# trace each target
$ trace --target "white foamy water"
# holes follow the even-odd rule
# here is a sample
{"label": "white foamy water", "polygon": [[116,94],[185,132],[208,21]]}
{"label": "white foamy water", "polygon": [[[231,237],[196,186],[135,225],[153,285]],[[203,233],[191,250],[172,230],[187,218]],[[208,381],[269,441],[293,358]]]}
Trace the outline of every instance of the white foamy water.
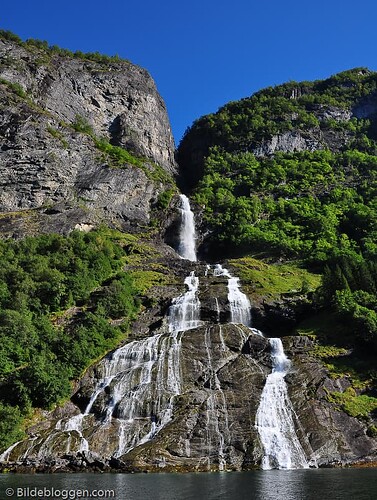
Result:
{"label": "white foamy water", "polygon": [[169,331],[172,332],[176,332],[183,331],[198,327],[200,323],[200,302],[197,294],[199,286],[199,278],[195,276],[195,272],[191,272],[189,276],[186,277],[184,283],[188,287],[188,291],[183,295],[174,299],[168,313]]}
{"label": "white foamy water", "polygon": [[240,289],[239,278],[232,276],[228,270],[224,268],[219,264],[216,264],[214,271],[214,276],[224,276],[228,278],[228,298],[231,315],[231,322],[245,325],[246,326],[251,327],[251,305],[248,298]]}
{"label": "white foamy water", "polygon": [[17,441],[17,442],[13,444],[4,451],[0,456],[0,462],[6,461],[8,460],[10,455],[12,451],[18,444],[22,442],[23,441]]}
{"label": "white foamy water", "polygon": [[197,261],[196,252],[196,236],[194,216],[190,206],[189,200],[186,195],[181,194],[180,197],[181,201],[181,205],[180,209],[181,213],[181,219],[182,219],[179,237],[179,241],[178,254],[183,258],[194,262]]}
{"label": "white foamy water", "polygon": [[290,368],[290,362],[285,355],[281,339],[277,338],[270,338],[271,352],[273,365],[272,372],[267,378],[261,397],[260,404],[256,416],[256,425],[264,451],[262,462],[262,469],[289,469],[308,468],[309,466],[303,449],[296,435],[294,420],[294,412],[288,394],[286,383],[284,379]]}

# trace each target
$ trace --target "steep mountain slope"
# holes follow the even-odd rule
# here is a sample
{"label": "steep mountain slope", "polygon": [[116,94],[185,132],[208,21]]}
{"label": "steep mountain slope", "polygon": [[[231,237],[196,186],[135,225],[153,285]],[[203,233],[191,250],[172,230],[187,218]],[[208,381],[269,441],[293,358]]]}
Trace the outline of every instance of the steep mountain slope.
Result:
{"label": "steep mountain slope", "polygon": [[[230,271],[176,253],[185,219],[175,182],[177,168],[166,109],[148,73],[129,62],[96,54],[71,53],[38,41],[21,42],[14,34],[0,32],[0,231],[3,238],[0,247],[0,460],[2,469],[39,470],[239,470],[260,467],[265,454],[256,418],[267,381],[279,361],[270,341],[250,326],[250,308],[254,314],[254,326],[261,325],[271,337],[294,333],[297,322],[339,295],[344,307],[354,301],[359,330],[363,330],[362,312],[370,310],[364,344],[373,345],[372,263],[371,229],[374,213],[363,209],[372,198],[374,186],[374,153],[373,126],[375,74],[359,69],[320,83],[291,84],[262,92],[247,100],[227,105],[215,116],[200,119],[185,137],[178,152],[181,185],[195,187],[195,213],[203,253],[211,260],[220,255],[242,253],[244,258],[230,261]],[[341,362],[346,363],[355,344],[327,349],[316,340],[294,335],[282,340],[294,367],[283,381],[290,362],[285,359],[284,378],[280,372],[280,393],[303,457],[293,466],[347,464],[376,460],[376,399],[373,393],[374,373],[337,372]],[[340,256],[330,251],[338,230],[349,256],[360,258],[362,273],[340,260],[337,286],[330,287],[333,277],[323,264]],[[296,262],[281,264],[281,258],[300,256],[304,248],[307,265],[315,263],[327,279],[316,303],[310,297],[321,278]],[[325,201],[327,191],[345,201],[341,219],[333,218],[334,205]],[[247,255],[258,246],[273,262],[263,262]],[[254,299],[252,308],[233,273],[240,274],[245,291]],[[196,245],[190,212],[191,235],[190,249]],[[301,328],[300,333],[317,334],[319,329]],[[310,217],[312,222],[309,232],[303,232]],[[271,460],[272,466],[281,466],[280,460]],[[305,201],[295,207],[292,199]],[[359,205],[350,208],[349,199]]]}
{"label": "steep mountain slope", "polygon": [[157,91],[154,82],[145,70],[126,61],[97,55],[71,54],[59,49],[52,49],[40,42],[23,43],[15,37],[3,32],[0,42],[0,61],[1,111],[0,134],[2,146],[0,153],[0,209],[4,213],[1,219],[1,230],[9,234],[29,232],[28,227],[43,231],[50,230],[67,232],[80,223],[91,224],[104,220],[117,225],[129,226],[135,223],[149,223],[151,207],[159,195],[172,183],[171,174],[175,174],[174,144],[164,103]]}
{"label": "steep mountain slope", "polygon": [[374,152],[374,145],[370,146],[368,139],[375,137],[377,104],[377,74],[365,68],[356,68],[333,76],[325,80],[310,82],[293,82],[261,90],[250,97],[226,104],[215,113],[201,117],[187,130],[178,148],[178,159],[181,170],[182,184],[192,187],[203,177],[205,160],[211,148],[217,145],[228,152],[252,152],[258,157],[270,156],[277,152],[313,151],[320,150],[342,151],[349,148],[351,144],[363,150]]}

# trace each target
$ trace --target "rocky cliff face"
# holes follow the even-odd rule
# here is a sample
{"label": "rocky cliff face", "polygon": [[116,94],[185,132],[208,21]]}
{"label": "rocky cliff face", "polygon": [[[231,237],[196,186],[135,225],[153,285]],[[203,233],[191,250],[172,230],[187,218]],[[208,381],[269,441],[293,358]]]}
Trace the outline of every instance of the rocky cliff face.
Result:
{"label": "rocky cliff face", "polygon": [[[0,210],[4,213],[1,219],[1,229],[8,234],[21,234],[34,230],[51,230],[66,231],[81,223],[92,224],[104,220],[120,225],[149,222],[151,207],[159,193],[166,189],[167,178],[175,172],[174,144],[164,103],[157,91],[154,82],[146,71],[125,61],[103,63],[48,53],[35,47],[26,47],[7,40],[0,40],[0,136],[1,140],[0,161]],[[122,158],[114,163],[114,158],[104,150],[107,144],[125,149],[142,160],[135,164]],[[102,149],[97,144],[102,137]]]}
{"label": "rocky cliff face", "polygon": [[[166,300],[179,293],[179,287],[162,288],[157,292],[165,306],[145,313],[134,326],[131,338],[137,339],[109,355],[86,373],[70,403],[46,416],[42,422],[29,430],[29,438],[15,446],[8,455],[7,467],[22,469],[23,464],[41,470],[79,470],[87,468],[130,471],[169,471],[246,470],[260,466],[264,451],[256,426],[256,415],[267,376],[271,371],[271,348],[268,340],[246,326],[229,323],[229,306],[226,276],[215,276],[202,264],[180,263],[178,267],[171,260],[171,268],[179,275],[194,271],[199,278],[200,322],[198,326],[182,332],[173,340],[166,315]],[[335,466],[375,460],[377,451],[376,439],[369,437],[360,421],[335,408],[326,397],[328,391],[346,389],[346,381],[332,380],[320,362],[310,355],[314,343],[306,337],[285,337],[285,350],[293,362],[286,380],[293,407],[296,432],[308,462],[323,466]],[[131,414],[137,406],[138,417],[125,422],[126,413]],[[166,408],[171,411],[164,422],[162,417]],[[133,434],[127,434],[130,425]]]}
{"label": "rocky cliff face", "polygon": [[377,444],[376,439],[368,436],[365,427],[361,421],[353,417],[331,404],[327,396],[333,391],[344,392],[350,384],[346,377],[331,378],[328,372],[317,359],[312,356],[313,341],[306,337],[287,337],[284,341],[286,351],[293,361],[293,369],[287,378],[290,394],[296,413],[308,439],[316,460],[319,466],[344,465],[363,460],[368,457],[375,461],[377,457]]}

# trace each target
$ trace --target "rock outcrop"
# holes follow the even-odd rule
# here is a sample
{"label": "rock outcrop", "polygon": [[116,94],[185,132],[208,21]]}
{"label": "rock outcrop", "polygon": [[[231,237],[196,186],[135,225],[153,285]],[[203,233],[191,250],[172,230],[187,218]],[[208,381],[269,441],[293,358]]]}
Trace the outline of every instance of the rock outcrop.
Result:
{"label": "rock outcrop", "polygon": [[292,357],[293,369],[287,378],[292,402],[301,425],[314,452],[314,456],[319,466],[344,466],[360,461],[368,461],[377,462],[377,440],[367,435],[366,426],[359,420],[353,417],[331,404],[327,396],[334,391],[343,393],[350,384],[346,377],[331,378],[320,362],[311,355],[313,341],[306,337],[286,337],[284,341],[286,352]]}
{"label": "rock outcrop", "polygon": [[[1,229],[4,234],[16,235],[47,230],[62,232],[73,229],[76,224],[95,224],[103,220],[122,227],[148,223],[152,206],[166,186],[170,175],[175,174],[174,144],[164,103],[157,91],[153,80],[145,70],[125,61],[98,62],[51,53],[32,47],[22,46],[7,40],[0,40],[0,84],[1,88],[0,107],[0,193]],[[127,150],[138,161],[129,160],[125,157],[113,158],[117,147]]]}
{"label": "rock outcrop", "polygon": [[[7,468],[21,470],[26,466],[39,470],[199,471],[218,470],[245,470],[260,467],[263,451],[255,422],[262,391],[272,366],[269,340],[245,326],[229,323],[229,304],[227,300],[227,277],[214,276],[201,264],[190,264],[186,262],[178,273],[195,269],[200,278],[202,325],[179,334],[179,357],[174,357],[166,317],[166,299],[180,292],[177,286],[159,291],[163,308],[151,317],[149,310],[135,323],[131,338],[137,339],[137,343],[129,344],[109,355],[86,373],[70,402],[46,416],[42,422],[29,429],[29,438],[15,446],[8,456]],[[377,446],[376,439],[369,437],[362,423],[334,406],[326,396],[330,390],[344,390],[346,384],[332,379],[320,361],[312,356],[313,341],[306,337],[284,337],[285,351],[293,363],[286,380],[293,407],[297,436],[309,462],[321,466],[336,466],[376,460]],[[172,413],[162,426],[154,417],[156,406],[166,404],[170,384],[175,385],[169,370],[178,372],[180,388],[172,397]],[[130,401],[139,406],[137,422],[122,424],[123,413]],[[128,370],[135,370],[139,373],[130,386],[124,381],[123,394],[119,400],[119,377],[127,377]],[[127,438],[127,425],[132,425],[135,433],[135,443],[121,452],[121,440]],[[116,378],[112,378],[111,363],[117,363]],[[148,379],[148,394],[140,389]],[[157,431],[149,433],[154,421]],[[152,352],[159,352],[158,358],[150,357]]]}

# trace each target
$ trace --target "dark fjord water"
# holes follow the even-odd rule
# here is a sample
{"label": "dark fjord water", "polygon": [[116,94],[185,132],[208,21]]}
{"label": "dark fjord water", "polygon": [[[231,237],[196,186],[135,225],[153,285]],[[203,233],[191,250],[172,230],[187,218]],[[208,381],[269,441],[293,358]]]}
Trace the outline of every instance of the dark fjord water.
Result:
{"label": "dark fjord water", "polygon": [[[319,470],[265,471],[256,471],[239,473],[161,474],[88,474],[20,475],[0,474],[0,500],[11,498],[36,498],[40,500],[60,498],[64,499],[85,498],[100,498],[101,490],[112,490],[115,496],[101,498],[115,498],[119,500],[266,500],[377,500],[377,469],[320,469]],[[92,493],[92,497],[74,496],[76,492],[87,489]],[[45,494],[37,496],[39,489],[45,488]]]}

